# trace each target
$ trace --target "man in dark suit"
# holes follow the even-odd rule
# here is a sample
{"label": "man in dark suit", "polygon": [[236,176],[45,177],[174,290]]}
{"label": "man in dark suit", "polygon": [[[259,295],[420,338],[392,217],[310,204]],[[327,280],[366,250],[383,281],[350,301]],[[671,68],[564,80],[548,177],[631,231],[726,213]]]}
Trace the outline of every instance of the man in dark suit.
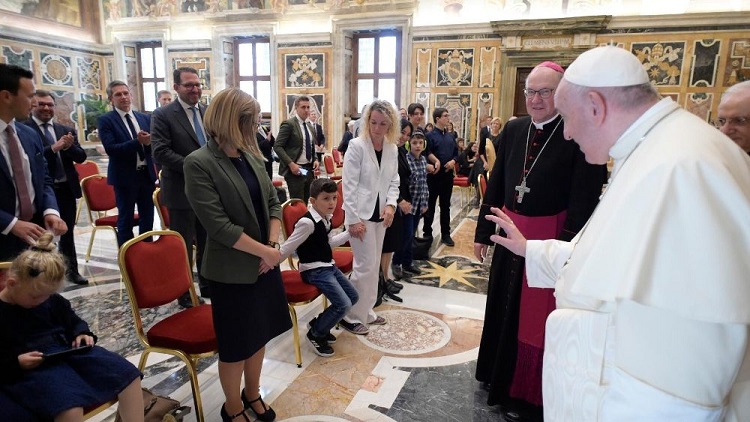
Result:
{"label": "man in dark suit", "polygon": [[121,245],[133,237],[134,212],[137,203],[139,215],[139,234],[152,230],[154,213],[152,195],[155,187],[156,175],[151,152],[150,115],[131,110],[131,98],[128,86],[124,82],[116,80],[109,83],[106,90],[109,99],[115,109],[99,117],[98,122],[99,137],[110,159],[108,170],[108,183],[114,187],[118,213],[117,232],[118,244]]}
{"label": "man in dark suit", "polygon": [[44,156],[43,139],[29,127],[16,123],[16,119],[26,119],[30,113],[34,91],[33,73],[17,66],[0,64],[0,261],[9,261],[35,241],[48,229],[56,235],[63,235],[68,229],[64,221],[60,218],[53,188],[53,183],[47,172],[47,166]]}
{"label": "man in dark suit", "polygon": [[[202,122],[205,106],[199,103],[202,94],[201,83],[196,69],[187,67],[181,67],[174,70],[174,89],[177,94],[177,101],[156,109],[152,115],[152,130],[153,154],[155,161],[162,167],[160,184],[163,202],[168,209],[170,218],[170,228],[181,234],[186,243],[189,260],[192,269],[193,243],[197,248],[196,255],[201,295],[205,297],[211,297],[207,281],[200,274],[203,253],[205,249],[206,234],[205,230],[196,217],[185,195],[183,166],[185,157],[206,144],[207,136]],[[189,307],[193,304],[188,292],[179,299],[180,306]]]}
{"label": "man in dark suit", "polygon": [[307,203],[310,195],[310,185],[314,177],[314,171],[319,165],[314,153],[314,130],[307,120],[310,110],[310,98],[306,96],[299,96],[294,101],[295,115],[281,124],[274,146],[274,150],[280,159],[279,174],[285,178],[289,191],[290,198],[298,198]]}
{"label": "man in dark suit", "polygon": [[49,91],[37,90],[35,94],[36,104],[32,109],[32,118],[24,123],[36,131],[45,141],[44,154],[47,162],[49,175],[53,178],[55,196],[58,204],[61,217],[69,229],[60,239],[59,246],[61,253],[66,257],[68,264],[68,279],[74,283],[81,285],[87,284],[88,280],[79,274],[74,237],[74,232],[76,208],[76,199],[81,197],[81,190],[74,162],[81,163],[86,160],[86,153],[80,145],[75,134],[75,129],[52,121],[55,116],[55,99]]}

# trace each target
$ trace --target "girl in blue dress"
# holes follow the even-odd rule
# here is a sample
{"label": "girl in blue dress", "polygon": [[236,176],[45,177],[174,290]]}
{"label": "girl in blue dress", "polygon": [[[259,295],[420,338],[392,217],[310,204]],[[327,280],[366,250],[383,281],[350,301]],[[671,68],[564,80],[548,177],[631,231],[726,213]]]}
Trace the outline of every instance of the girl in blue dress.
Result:
{"label": "girl in blue dress", "polygon": [[[83,421],[84,408],[96,406],[118,397],[119,411],[125,421],[144,421],[140,371],[123,357],[95,345],[96,337],[89,329],[88,324],[75,314],[68,300],[56,293],[62,284],[66,273],[65,259],[57,250],[51,233],[45,233],[36,244],[15,259],[7,275],[6,286],[0,293],[0,393],[35,416],[33,420]],[[53,359],[49,358],[49,354],[92,344],[91,349]]]}

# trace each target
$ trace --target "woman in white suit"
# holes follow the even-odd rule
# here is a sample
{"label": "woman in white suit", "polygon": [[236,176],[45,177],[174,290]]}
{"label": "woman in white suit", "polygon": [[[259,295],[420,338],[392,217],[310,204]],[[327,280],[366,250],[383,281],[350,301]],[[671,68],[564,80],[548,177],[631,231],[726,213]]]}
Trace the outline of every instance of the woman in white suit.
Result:
{"label": "woman in white suit", "polygon": [[350,242],[354,257],[353,270],[349,279],[357,290],[360,298],[341,322],[343,328],[355,334],[362,335],[369,333],[368,324],[382,325],[386,323],[385,319],[376,315],[373,309],[377,296],[379,273],[379,264],[385,230],[391,225],[395,211],[399,184],[397,149],[396,142],[399,136],[398,112],[389,102],[375,99],[364,111],[360,128],[360,136],[351,140],[345,156],[343,170],[343,208],[345,212],[345,224],[351,236]]}

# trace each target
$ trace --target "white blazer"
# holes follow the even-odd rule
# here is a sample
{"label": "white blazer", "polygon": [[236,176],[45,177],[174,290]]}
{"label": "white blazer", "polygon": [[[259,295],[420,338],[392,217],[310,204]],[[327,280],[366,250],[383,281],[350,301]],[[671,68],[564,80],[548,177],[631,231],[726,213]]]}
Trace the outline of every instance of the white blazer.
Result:
{"label": "white blazer", "polygon": [[379,209],[381,213],[387,205],[396,206],[399,190],[398,160],[397,145],[390,143],[384,142],[380,167],[378,163],[374,148],[370,140],[358,137],[351,140],[345,156],[342,175],[343,191],[343,208],[345,212],[345,222],[346,226],[369,220],[375,208],[375,201],[379,196]]}

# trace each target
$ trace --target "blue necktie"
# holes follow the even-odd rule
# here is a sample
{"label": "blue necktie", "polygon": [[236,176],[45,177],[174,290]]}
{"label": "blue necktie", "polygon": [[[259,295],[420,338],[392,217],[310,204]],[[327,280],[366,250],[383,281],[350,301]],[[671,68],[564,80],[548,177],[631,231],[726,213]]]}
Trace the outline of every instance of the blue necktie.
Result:
{"label": "blue necktie", "polygon": [[305,149],[306,157],[308,161],[312,161],[312,150],[310,134],[308,130],[306,122],[303,122],[303,126],[305,131]]}
{"label": "blue necktie", "polygon": [[[125,115],[128,126],[132,136],[133,136],[133,139],[137,140],[138,134],[132,121],[132,119],[129,113]],[[138,149],[138,155],[140,159],[141,160],[145,160],[145,154],[144,150],[143,145],[140,146],[142,147]]]}
{"label": "blue necktie", "polygon": [[199,144],[202,146],[206,144],[206,140],[197,115],[196,108],[197,107],[191,107],[192,112],[193,114],[193,118],[194,128]]}
{"label": "blue necktie", "polygon": [[[63,171],[63,167],[59,152],[55,153],[56,157],[54,172],[53,176],[55,181],[59,181],[65,178],[65,175]],[[44,123],[44,133],[48,143],[50,146],[54,145],[56,141],[51,130],[53,126],[49,123]]]}

